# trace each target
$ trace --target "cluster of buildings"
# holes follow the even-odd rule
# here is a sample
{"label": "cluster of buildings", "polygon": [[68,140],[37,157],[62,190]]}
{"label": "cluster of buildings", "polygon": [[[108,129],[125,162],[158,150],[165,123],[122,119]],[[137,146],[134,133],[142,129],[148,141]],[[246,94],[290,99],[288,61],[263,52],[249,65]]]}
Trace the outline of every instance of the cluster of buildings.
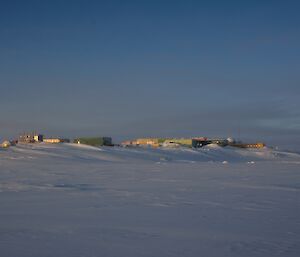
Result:
{"label": "cluster of buildings", "polygon": [[[262,148],[266,145],[260,142],[254,143],[243,143],[235,140],[231,138],[223,139],[218,139],[203,137],[196,137],[192,138],[140,138],[133,140],[123,142],[120,146],[129,147],[152,147],[156,148],[159,147],[172,148],[181,147],[200,148],[204,146],[212,144],[217,145],[222,147],[229,146],[243,148]],[[24,133],[20,135],[17,140],[9,141],[5,141],[0,145],[4,148],[14,145],[19,144],[26,144],[41,143],[41,142],[50,144],[65,143],[70,143],[72,140],[65,138],[60,138],[44,137],[44,135],[34,132],[30,133]],[[75,138],[72,142],[76,144],[83,144],[93,146],[114,146],[111,137],[81,137],[79,138]]]}
{"label": "cluster of buildings", "polygon": [[48,138],[44,137],[44,135],[33,132],[31,133],[24,133],[19,135],[18,140],[16,140],[16,143],[24,143],[22,144],[31,143],[38,143],[42,142],[49,143],[69,143],[70,141],[69,139],[61,138]]}
{"label": "cluster of buildings", "polygon": [[174,148],[184,146],[182,147],[200,148],[207,145],[213,144],[224,147],[226,146],[230,146],[242,148],[262,148],[266,145],[262,142],[252,143],[243,143],[239,141],[235,141],[235,140],[231,138],[225,139],[210,139],[206,137],[197,137],[193,138],[140,138],[130,141],[125,141],[121,144],[125,147],[136,146],[144,146],[159,147],[163,147]]}
{"label": "cluster of buildings", "polygon": [[[0,145],[2,148],[7,148],[14,145],[19,144],[23,144],[46,143],[50,144],[65,143],[70,143],[71,141],[72,140],[66,138],[50,137],[46,137],[43,135],[35,132],[31,132],[29,133],[24,133],[20,134],[17,140],[14,140],[10,141],[6,140],[1,144]],[[73,139],[73,143],[80,144],[84,144],[94,146],[102,146],[104,145],[109,146],[113,146],[112,142],[112,138],[108,137],[84,137],[80,138]]]}

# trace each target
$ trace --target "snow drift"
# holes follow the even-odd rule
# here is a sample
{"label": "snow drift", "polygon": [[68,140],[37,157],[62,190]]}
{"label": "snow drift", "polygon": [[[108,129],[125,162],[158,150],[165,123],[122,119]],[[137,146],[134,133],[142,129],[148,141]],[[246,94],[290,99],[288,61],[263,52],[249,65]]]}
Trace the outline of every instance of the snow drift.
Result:
{"label": "snow drift", "polygon": [[231,147],[220,147],[216,145],[209,145],[198,149],[184,148],[158,148],[156,149],[148,147],[101,147],[101,148],[84,145],[72,144],[29,144],[27,145],[19,145],[1,152],[0,155],[3,159],[45,159],[50,158],[74,160],[75,162],[82,161],[89,161],[94,162],[98,161],[119,162],[145,161],[166,162],[222,162],[226,163],[231,162],[245,162],[252,163],[256,161],[289,161],[300,162],[300,154],[296,153],[292,153],[275,150],[269,148],[257,149],[243,149]]}
{"label": "snow drift", "polygon": [[196,257],[200,256],[213,257],[221,256],[234,257],[267,257],[271,256],[298,257],[300,253],[300,212],[299,196],[300,192],[300,162],[299,154],[277,151],[267,148],[259,150],[240,149],[227,147],[223,148],[210,146],[199,149],[162,149],[106,147],[98,148],[81,145],[67,144],[53,145],[36,144],[18,146],[0,150],[0,257],[38,257],[42,256],[87,257],[117,257],[121,256],[140,257]]}

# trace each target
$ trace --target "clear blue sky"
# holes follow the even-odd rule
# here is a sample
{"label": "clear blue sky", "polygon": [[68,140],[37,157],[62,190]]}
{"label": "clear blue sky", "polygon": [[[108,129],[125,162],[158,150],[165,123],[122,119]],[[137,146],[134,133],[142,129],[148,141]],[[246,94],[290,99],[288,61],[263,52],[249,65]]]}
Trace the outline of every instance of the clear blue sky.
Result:
{"label": "clear blue sky", "polygon": [[245,139],[259,139],[275,145],[300,145],[300,18],[298,1],[157,1],[153,0],[145,1],[25,1],[1,0],[0,5],[0,87],[1,91],[0,114],[0,138],[12,138],[22,131],[35,129],[50,136],[110,135],[117,140],[141,136],[233,136]]}

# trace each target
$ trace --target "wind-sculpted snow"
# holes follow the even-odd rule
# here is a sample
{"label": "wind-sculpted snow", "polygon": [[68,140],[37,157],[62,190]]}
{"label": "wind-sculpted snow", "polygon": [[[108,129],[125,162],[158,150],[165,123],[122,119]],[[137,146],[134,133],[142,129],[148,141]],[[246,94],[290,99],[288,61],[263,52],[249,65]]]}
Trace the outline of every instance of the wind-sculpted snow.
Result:
{"label": "wind-sculpted snow", "polygon": [[199,149],[183,148],[168,148],[132,147],[125,148],[121,147],[104,147],[100,148],[85,145],[69,144],[59,144],[55,145],[41,144],[35,144],[31,145],[19,145],[0,152],[1,158],[14,160],[35,159],[36,161],[46,159],[57,160],[72,160],[76,162],[130,162],[134,161],[145,162],[212,162],[222,162],[226,163],[231,162],[277,161],[289,161],[300,162],[300,154],[296,153],[291,153],[278,151],[267,148],[261,149],[244,149],[229,147],[221,147],[214,145],[204,147]]}
{"label": "wind-sculpted snow", "polygon": [[171,256],[180,257],[217,256],[240,257],[271,257],[275,256],[292,257],[300,256],[300,200],[300,154],[277,151],[270,149],[252,150],[211,146],[200,149],[164,149],[108,147],[98,148],[81,145],[67,144],[51,145],[41,144],[18,146],[0,150],[0,257],[37,257],[44,256],[85,257],[100,256],[160,257]]}

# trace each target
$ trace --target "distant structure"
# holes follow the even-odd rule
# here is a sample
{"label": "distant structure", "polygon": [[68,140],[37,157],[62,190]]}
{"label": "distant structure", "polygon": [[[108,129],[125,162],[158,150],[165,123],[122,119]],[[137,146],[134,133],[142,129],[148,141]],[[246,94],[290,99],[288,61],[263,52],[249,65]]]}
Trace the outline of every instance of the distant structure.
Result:
{"label": "distant structure", "polygon": [[200,148],[204,146],[209,144],[209,142],[207,138],[205,137],[200,137],[198,138],[193,138],[192,141],[192,147],[195,148]]}
{"label": "distant structure", "polygon": [[121,146],[126,147],[130,147],[133,146],[131,147],[138,146],[137,143],[138,142],[134,140],[132,141],[128,140],[123,142],[122,141]]}
{"label": "distant structure", "polygon": [[182,146],[191,147],[192,145],[192,139],[188,138],[189,139],[185,138],[138,138],[138,139],[130,141],[126,141],[122,142],[122,146],[147,146],[154,147],[154,148],[162,146],[163,147],[177,147]]}
{"label": "distant structure", "polygon": [[1,145],[2,148],[7,148],[11,146],[11,143],[9,141],[5,140]]}
{"label": "distant structure", "polygon": [[45,143],[55,144],[58,143],[70,143],[70,140],[69,139],[61,138],[44,138],[43,141]]}
{"label": "distant structure", "polygon": [[208,144],[217,144],[222,146],[226,146],[227,145],[227,141],[222,139],[212,139],[208,140],[207,138],[203,137],[199,137],[197,138],[139,138],[135,140],[131,141],[126,141],[122,143],[122,146],[144,146],[159,147],[174,148],[182,146],[185,147],[190,147],[198,148]]}
{"label": "distant structure", "polygon": [[170,140],[165,140],[167,141],[163,142],[161,146],[167,148],[176,148],[180,147],[180,144]]}
{"label": "distant structure", "polygon": [[226,139],[209,139],[205,137],[201,137],[199,138],[193,138],[192,141],[192,147],[195,148],[200,148],[207,145],[212,144],[213,144],[224,147],[228,145],[228,140]]}
{"label": "distant structure", "polygon": [[257,148],[255,149],[264,148],[266,145],[265,144],[261,142],[253,143],[238,143],[240,142],[236,143],[228,144],[231,146],[241,148]]}
{"label": "distant structure", "polygon": [[157,138],[140,138],[136,140],[136,145],[144,146],[148,146],[157,147],[159,146],[159,139]]}
{"label": "distant structure", "polygon": [[43,135],[35,133],[36,132],[31,132],[33,133],[24,133],[19,136],[18,142],[21,143],[29,143],[42,142],[43,140]]}
{"label": "distant structure", "polygon": [[174,148],[181,147],[200,148],[210,144],[217,145],[221,147],[230,146],[242,148],[262,148],[266,145],[260,142],[256,143],[248,143],[236,142],[233,138],[229,138],[225,139],[220,138],[214,139],[216,138],[198,137],[193,138],[139,138],[135,140],[129,141],[124,141],[121,145],[126,147],[135,146],[144,146],[159,147]]}
{"label": "distant structure", "polygon": [[77,144],[82,144],[94,146],[113,146],[112,139],[111,137],[81,137],[79,138],[75,138],[73,142]]}
{"label": "distant structure", "polygon": [[37,142],[42,142],[43,140],[43,135],[39,134],[34,134],[34,141]]}
{"label": "distant structure", "polygon": [[162,145],[162,146],[169,147],[179,146],[192,147],[192,139],[190,138],[171,138],[169,139],[165,139]]}

